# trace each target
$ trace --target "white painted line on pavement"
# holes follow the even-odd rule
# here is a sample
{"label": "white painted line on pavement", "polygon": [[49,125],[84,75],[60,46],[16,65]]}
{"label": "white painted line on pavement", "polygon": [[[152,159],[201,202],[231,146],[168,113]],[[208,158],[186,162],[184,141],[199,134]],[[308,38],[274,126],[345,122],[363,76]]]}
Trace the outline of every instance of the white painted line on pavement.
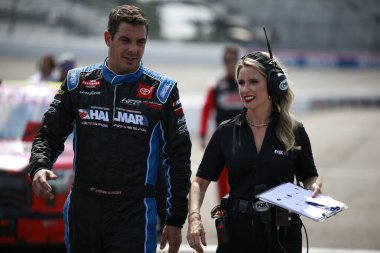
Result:
{"label": "white painted line on pavement", "polygon": [[[309,248],[309,252],[312,253],[380,253],[380,250],[376,250],[358,249],[352,249],[322,248]],[[185,253],[190,252],[192,253],[196,251],[193,249],[188,245],[181,245],[179,251],[181,253]],[[209,245],[205,247],[203,245],[204,253],[206,253],[216,252],[217,245]],[[168,248],[168,245],[164,250],[160,250],[158,244],[157,249],[157,253],[163,252],[167,252]],[[306,248],[303,248],[303,252],[306,252]]]}

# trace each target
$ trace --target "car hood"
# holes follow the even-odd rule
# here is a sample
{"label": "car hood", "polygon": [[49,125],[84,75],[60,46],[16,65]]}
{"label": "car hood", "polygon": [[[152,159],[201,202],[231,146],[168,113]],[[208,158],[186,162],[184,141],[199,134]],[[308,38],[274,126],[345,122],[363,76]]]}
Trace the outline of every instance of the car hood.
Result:
{"label": "car hood", "polygon": [[[24,142],[20,140],[0,140],[0,170],[11,172],[20,172],[24,170],[28,165],[31,152],[32,142]],[[72,148],[72,142],[70,142],[65,144],[65,150],[59,157],[55,163],[53,168],[67,169],[72,168],[74,154]]]}

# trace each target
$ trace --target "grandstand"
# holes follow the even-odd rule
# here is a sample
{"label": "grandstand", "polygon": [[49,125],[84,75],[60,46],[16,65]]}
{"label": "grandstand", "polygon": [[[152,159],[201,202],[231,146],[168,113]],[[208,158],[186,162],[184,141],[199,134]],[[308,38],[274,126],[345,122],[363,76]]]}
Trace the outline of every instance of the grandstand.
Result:
{"label": "grandstand", "polygon": [[[147,0],[133,1],[111,0],[106,1],[72,0],[1,0],[0,5],[0,36],[9,35],[16,32],[26,32],[31,35],[42,33],[47,33],[53,36],[66,35],[84,36],[100,35],[105,27],[108,16],[108,10],[117,4],[125,3],[142,5],[153,27],[162,32],[150,34],[152,39],[159,39],[171,27],[158,27],[163,18],[159,16],[160,6],[179,2],[191,5],[202,5],[210,9],[214,16],[214,29],[209,30],[219,34],[214,36],[209,34],[207,38],[198,37],[191,40],[218,40],[224,42],[230,40],[256,47],[263,45],[263,36],[261,27],[266,25],[274,47],[284,49],[326,50],[380,52],[380,2],[376,0],[338,0],[334,1],[326,0],[313,1],[309,0],[289,0],[285,1],[273,0],[204,0],[178,1],[168,0]],[[234,28],[243,29],[251,35],[241,39],[231,32]],[[193,25],[201,30],[203,25],[195,20]]]}

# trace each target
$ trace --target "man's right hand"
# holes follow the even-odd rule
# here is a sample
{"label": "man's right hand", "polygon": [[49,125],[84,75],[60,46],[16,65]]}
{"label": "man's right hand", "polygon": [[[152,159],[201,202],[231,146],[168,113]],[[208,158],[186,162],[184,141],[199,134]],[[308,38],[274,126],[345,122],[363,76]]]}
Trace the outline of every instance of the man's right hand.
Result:
{"label": "man's right hand", "polygon": [[40,197],[51,199],[54,199],[54,196],[52,192],[52,187],[49,185],[48,180],[54,180],[58,178],[52,171],[44,168],[39,170],[35,173],[35,174],[33,178],[32,185],[32,189],[35,194]]}

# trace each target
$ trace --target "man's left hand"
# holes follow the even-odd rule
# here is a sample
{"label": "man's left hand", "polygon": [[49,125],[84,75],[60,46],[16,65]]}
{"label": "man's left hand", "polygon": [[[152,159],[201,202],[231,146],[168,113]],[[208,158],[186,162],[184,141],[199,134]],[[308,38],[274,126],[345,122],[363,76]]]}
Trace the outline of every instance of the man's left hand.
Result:
{"label": "man's left hand", "polygon": [[181,228],[169,225],[166,225],[163,229],[161,242],[160,243],[160,249],[162,250],[166,247],[166,243],[169,242],[169,248],[168,253],[177,253],[182,242]]}

